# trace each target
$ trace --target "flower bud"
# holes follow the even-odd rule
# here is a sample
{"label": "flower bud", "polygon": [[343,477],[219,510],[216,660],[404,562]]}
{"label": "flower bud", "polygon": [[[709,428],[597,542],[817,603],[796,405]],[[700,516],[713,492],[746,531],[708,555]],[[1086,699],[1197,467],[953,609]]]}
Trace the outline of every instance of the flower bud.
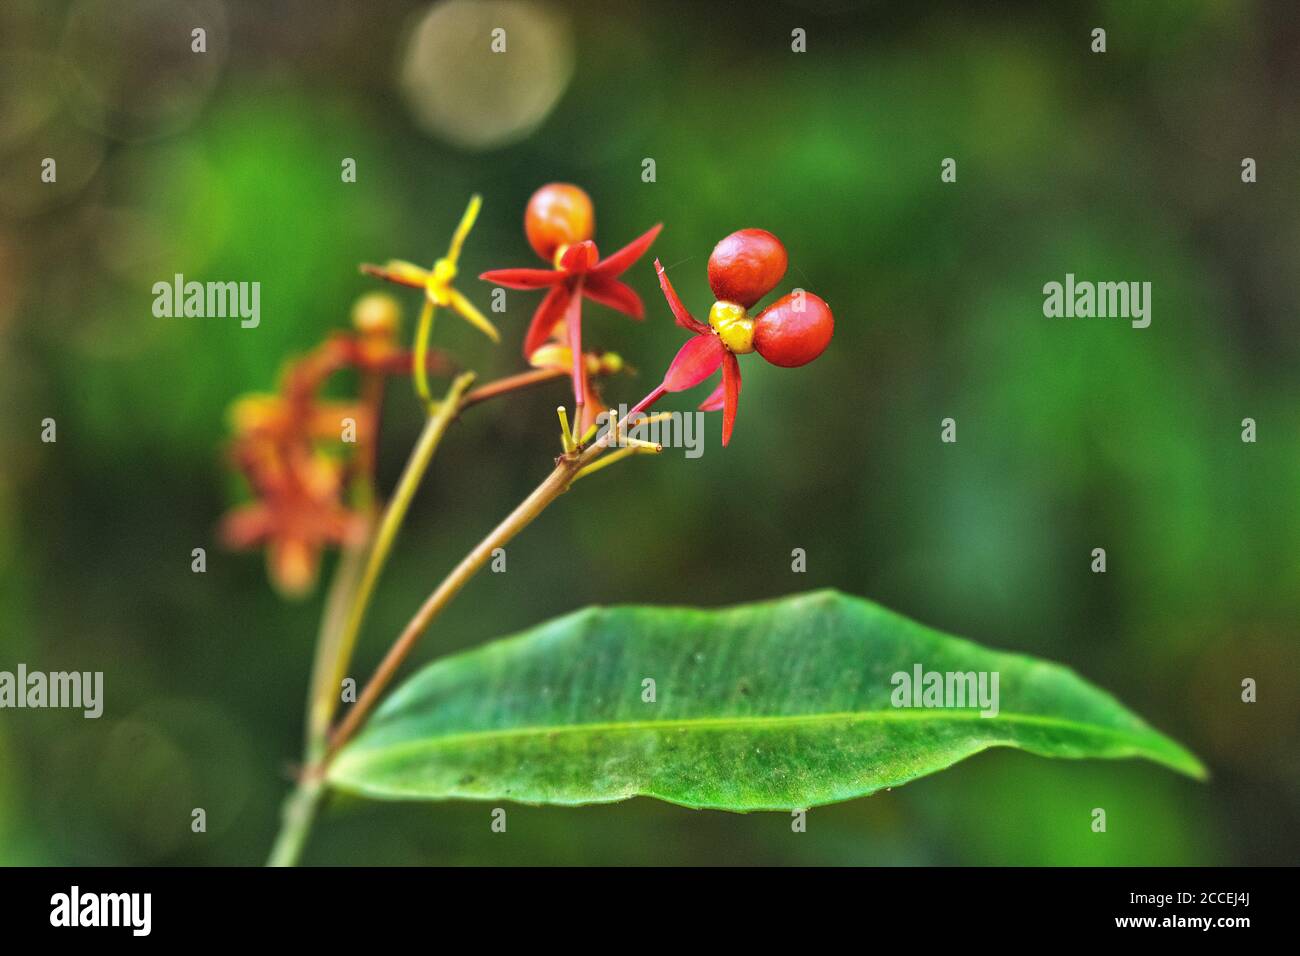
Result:
{"label": "flower bud", "polygon": [[525,217],[525,231],[529,242],[538,255],[548,262],[553,261],[558,248],[591,239],[594,231],[594,210],[591,200],[582,189],[574,185],[562,183],[552,183],[539,188],[528,201]]}
{"label": "flower bud", "polygon": [[399,327],[401,314],[400,307],[394,298],[384,293],[376,292],[364,295],[355,302],[352,311],[352,322],[354,329],[364,335],[390,337],[395,335]]}

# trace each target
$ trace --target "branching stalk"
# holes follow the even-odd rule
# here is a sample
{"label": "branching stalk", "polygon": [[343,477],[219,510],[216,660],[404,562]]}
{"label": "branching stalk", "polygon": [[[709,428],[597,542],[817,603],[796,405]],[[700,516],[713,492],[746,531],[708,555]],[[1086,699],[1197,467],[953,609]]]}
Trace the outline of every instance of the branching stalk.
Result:
{"label": "branching stalk", "polygon": [[329,724],[333,711],[325,697],[333,699],[338,691],[332,684],[334,663],[338,658],[340,638],[361,574],[374,518],[368,515],[365,542],[347,547],[340,555],[327,595],[318,634],[307,708],[305,752],[307,761],[319,760],[328,736]]}
{"label": "branching stalk", "polygon": [[[431,594],[409,622],[366,684],[357,701],[331,736],[324,758],[311,772],[321,778],[327,765],[364,722],[401,665],[409,655],[431,622],[490,559],[495,548],[503,547],[534,520],[548,506],[567,490],[577,475],[618,439],[611,428],[596,442],[578,454],[562,456],[549,476],[462,560]],[[633,408],[628,417],[645,410],[666,392],[661,386],[655,389]]]}
{"label": "branching stalk", "polygon": [[314,702],[311,724],[327,726],[337,707],[340,686],[351,660],[370,600],[407,512],[431,459],[447,429],[460,410],[460,401],[474,380],[474,373],[464,373],[455,379],[434,414],[430,416],[407,462],[391,501],[385,509],[339,638],[330,679]]}
{"label": "branching stalk", "polygon": [[[582,450],[561,456],[549,476],[462,560],[426,599],[386,654],[363,689],[357,701],[322,747],[317,746],[311,765],[301,774],[297,787],[285,803],[282,827],[267,865],[292,867],[300,856],[325,789],[324,775],[330,761],[361,727],[429,625],[490,559],[494,550],[507,544],[568,489],[577,476],[620,439],[612,427],[597,441]],[[474,376],[467,373],[456,380],[418,441],[389,508],[385,511],[345,628],[340,633],[334,679],[326,686],[329,695],[320,694],[312,715],[313,725],[333,712],[338,698],[338,688],[355,644],[368,602],[416,487],[449,422],[469,404],[475,393],[464,394]],[[480,389],[479,401],[558,376],[524,374]],[[667,392],[661,385],[635,405],[625,421],[648,408]]]}
{"label": "branching stalk", "polygon": [[562,458],[550,475],[508,516],[463,559],[425,601],[392,646],[331,738],[322,764],[326,764],[353,735],[369,714],[401,665],[431,622],[490,559],[494,549],[504,546],[529,524],[552,502],[566,491],[577,470],[579,458]]}
{"label": "branching stalk", "polygon": [[486,384],[469,392],[461,402],[461,411],[489,399],[559,378],[564,377],[570,373],[563,368],[544,368],[516,374]]}

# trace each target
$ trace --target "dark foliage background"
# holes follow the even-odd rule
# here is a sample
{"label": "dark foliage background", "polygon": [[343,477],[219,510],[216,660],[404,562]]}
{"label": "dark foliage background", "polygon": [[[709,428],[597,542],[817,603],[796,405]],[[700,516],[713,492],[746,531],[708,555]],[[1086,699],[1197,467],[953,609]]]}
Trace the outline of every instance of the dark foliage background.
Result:
{"label": "dark foliage background", "polygon": [[[0,861],[8,863],[257,863],[266,853],[295,755],[320,597],[286,604],[269,589],[260,558],[220,551],[214,522],[238,494],[220,458],[230,400],[271,386],[283,361],[345,323],[351,301],[374,286],[355,266],[392,257],[433,261],[472,190],[486,197],[463,272],[531,262],[519,221],[530,191],[553,178],[581,182],[597,202],[597,240],[609,251],[660,219],[668,225],[656,248],[688,303],[707,308],[706,255],[722,234],[752,224],[778,232],[792,253],[789,280],[825,296],[839,320],[833,348],[813,366],[792,373],[749,362],[736,440],[722,452],[713,415],[704,457],[638,461],[583,484],[511,546],[508,573],[477,578],[426,639],[422,662],[593,602],[726,604],[828,585],[867,596],[944,630],[1068,663],[1201,754],[1215,774],[1205,786],[1140,763],[1056,762],[996,751],[892,792],[813,812],[802,836],[781,816],[694,812],[646,801],[584,809],[512,808],[508,835],[492,835],[485,804],[332,804],[315,832],[307,862],[468,863],[1198,864],[1295,862],[1300,826],[1300,403],[1297,398],[1300,213],[1300,25],[1291,4],[1168,2],[1043,5],[613,2],[452,6],[464,37],[432,49],[411,44],[429,4],[123,0],[8,0],[0,16],[0,668],[104,670],[108,705],[98,722],[64,711],[0,711]],[[418,497],[365,632],[357,673],[367,672],[426,591],[549,468],[563,387],[474,412],[453,430]],[[644,326],[592,308],[588,341],[621,351],[642,373],[612,386],[610,398],[635,401],[680,343],[646,261],[628,275],[650,307]],[[1041,287],[1064,276],[1153,282],[1153,325],[1043,318]],[[153,318],[151,285],[174,275],[262,282],[262,323]],[[437,338],[485,377],[512,372],[535,296],[511,294],[501,348],[448,318]],[[381,474],[391,486],[419,424],[400,388],[386,422]],[[516,66],[489,52],[487,30],[506,22]],[[406,94],[399,78],[412,57],[427,77]],[[488,148],[455,144],[505,130],[515,141]],[[192,26],[208,29],[209,53],[189,53]],[[58,184],[38,181],[42,157],[57,156]],[[561,94],[549,113],[532,101],[550,82]],[[940,444],[939,421],[957,419],[959,443]],[[1259,703],[1240,703],[1242,678],[1259,680]],[[1107,28],[1108,52],[1089,52],[1091,27]],[[358,183],[340,183],[342,157],[358,159]],[[189,571],[195,546],[210,549],[207,574]],[[939,163],[957,157],[958,183],[940,183]],[[190,833],[191,808],[207,809],[208,833]],[[1089,572],[1093,547],[1108,550],[1108,573]],[[1089,812],[1107,808],[1109,832],[1091,833]],[[808,573],[790,573],[793,547],[807,549]],[[1258,160],[1259,183],[1240,182],[1245,156]],[[44,417],[57,419],[58,443],[39,442]],[[1242,418],[1258,421],[1259,442],[1240,441]],[[793,28],[807,29],[808,53],[790,52]],[[657,183],[641,182],[642,158],[656,159]],[[488,287],[461,284],[486,309]]]}

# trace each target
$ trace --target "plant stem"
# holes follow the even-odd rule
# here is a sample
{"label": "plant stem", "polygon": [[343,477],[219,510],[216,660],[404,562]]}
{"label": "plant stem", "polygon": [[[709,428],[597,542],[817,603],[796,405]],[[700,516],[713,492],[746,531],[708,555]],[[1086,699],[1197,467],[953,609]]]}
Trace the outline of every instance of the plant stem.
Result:
{"label": "plant stem", "polygon": [[490,559],[494,549],[504,546],[567,489],[582,460],[581,456],[562,458],[550,475],[458,564],[421,606],[381,662],[354,705],[331,737],[323,763],[327,763],[356,731],[368,715],[397,670],[416,644],[429,624],[468,582]]}
{"label": "plant stem", "polygon": [[[465,373],[454,380],[436,414],[429,417],[403,472],[393,498],[385,510],[370,548],[351,548],[341,556],[327,600],[318,639],[307,713],[306,760],[313,766],[319,762],[325,750],[330,722],[339,701],[339,688],[353,652],[364,616],[378,579],[415,492],[443,435],[460,410],[461,400],[474,379],[473,373]],[[268,861],[269,866],[294,866],[302,851],[325,787],[318,774],[306,772],[284,803],[281,828]]]}
{"label": "plant stem", "polygon": [[581,331],[581,312],[584,278],[580,275],[572,288],[564,319],[572,360],[572,380],[575,399],[574,418],[574,426],[579,437],[583,435],[587,426],[584,418],[587,399],[586,360],[582,350]]}
{"label": "plant stem", "polygon": [[317,776],[303,778],[284,803],[282,811],[282,824],[267,862],[268,866],[287,867],[296,865],[304,847],[321,798],[324,794],[324,784]]}
{"label": "plant stem", "polygon": [[[312,706],[309,713],[309,740],[322,744],[337,704],[339,685],[350,661],[373,592],[413,495],[450,420],[473,405],[528,387],[565,376],[564,369],[540,369],[499,379],[466,393],[465,389],[472,376],[467,374],[456,380],[439,407],[439,413],[429,419],[397,487],[392,503],[386,512],[363,572],[358,568],[351,568],[351,583],[338,582],[344,594],[352,593],[353,584],[357,586],[355,597],[345,619],[338,609],[337,635],[332,647],[326,648],[323,630],[317,667],[323,669],[330,660],[336,662],[334,668],[317,671],[320,679],[313,682]],[[314,761],[320,754],[318,749],[307,758]],[[360,584],[356,585],[357,574],[362,574]],[[360,556],[353,556],[351,563],[355,564]],[[446,420],[441,416],[444,411],[449,412]],[[331,604],[335,596],[332,588]]]}
{"label": "plant stem", "polygon": [[328,735],[330,717],[332,713],[328,705],[321,705],[322,698],[335,696],[335,691],[331,683],[334,663],[338,656],[339,639],[361,573],[373,522],[373,515],[368,515],[365,542],[347,547],[341,554],[330,585],[318,634],[307,708],[305,751],[307,761],[318,760]]}
{"label": "plant stem", "polygon": [[650,407],[667,393],[665,386],[661,384],[649,393],[627,412],[625,419],[631,421],[638,414],[643,412]]}
{"label": "plant stem", "polygon": [[465,396],[461,403],[462,410],[495,397],[548,381],[564,377],[570,373],[566,370],[561,368],[543,368],[510,376],[493,381],[471,391]]}
{"label": "plant stem", "polygon": [[[561,457],[550,475],[458,564],[421,606],[375,670],[355,704],[329,738],[322,754],[305,770],[284,806],[282,825],[267,864],[273,866],[293,866],[301,854],[325,788],[324,773],[330,761],[363,724],[384,691],[431,622],[490,559],[494,549],[509,542],[569,488],[577,474],[599,456],[617,439],[612,429],[599,440],[578,453]],[[451,418],[466,405],[469,396],[462,397],[471,375],[458,378],[438,412]],[[496,388],[485,398],[546,379],[527,374],[514,377],[518,384]],[[660,385],[634,406],[633,412],[643,411],[667,393]],[[373,563],[393,508],[390,504],[367,567]],[[361,606],[358,624],[369,596],[358,589],[356,607]],[[331,710],[337,698],[337,681],[327,685]],[[429,425],[408,465],[409,472],[429,431]],[[401,498],[407,475],[405,471],[393,504]],[[346,653],[349,657],[357,635],[353,631]],[[383,550],[391,548],[391,535],[397,534],[395,525]],[[401,507],[404,514],[413,488]]]}
{"label": "plant stem", "polygon": [[332,662],[336,659],[339,639],[356,588],[368,545],[372,537],[376,514],[375,486],[380,427],[387,379],[382,373],[363,373],[361,388],[363,403],[371,420],[358,445],[351,482],[355,504],[364,519],[364,532],[357,541],[346,544],[341,552],[330,583],[318,632],[305,718],[304,760],[309,763],[318,759],[326,741],[331,713],[316,716],[316,703],[328,690]]}
{"label": "plant stem", "polygon": [[348,614],[341,631],[330,679],[319,688],[313,704],[310,724],[314,727],[327,727],[337,706],[339,688],[348,668],[370,600],[415,493],[442,438],[459,411],[462,398],[474,379],[473,373],[464,373],[455,379],[434,414],[430,416],[407,462],[391,501],[385,509]]}
{"label": "plant stem", "polygon": [[[321,766],[328,738],[329,725],[339,701],[339,687],[354,650],[369,602],[415,490],[451,420],[469,406],[568,374],[564,369],[541,369],[500,379],[465,394],[474,377],[469,372],[454,381],[437,413],[428,419],[370,548],[356,547],[342,553],[330,589],[319,633],[308,704],[305,760],[314,768]],[[308,771],[285,802],[284,819],[269,865],[292,865],[302,849],[324,787],[318,773]]]}
{"label": "plant stem", "polygon": [[[434,590],[415,614],[384,657],[353,706],[331,736],[324,757],[311,773],[323,776],[325,767],[362,725],[383,692],[431,622],[490,559],[494,550],[507,544],[568,488],[578,473],[600,455],[616,439],[612,428],[599,440],[578,454],[560,457],[550,475],[461,561]],[[628,415],[643,411],[667,393],[661,385],[642,399]]]}

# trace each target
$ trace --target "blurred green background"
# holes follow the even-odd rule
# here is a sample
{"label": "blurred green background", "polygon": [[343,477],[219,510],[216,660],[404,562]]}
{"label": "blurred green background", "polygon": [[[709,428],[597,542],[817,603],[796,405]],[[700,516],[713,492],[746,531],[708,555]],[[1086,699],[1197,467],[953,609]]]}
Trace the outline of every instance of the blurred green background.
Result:
{"label": "blurred green background", "polygon": [[[322,592],[290,604],[270,590],[260,555],[221,551],[214,525],[239,492],[223,463],[226,405],[240,393],[270,389],[283,362],[346,323],[351,301],[375,287],[356,264],[396,257],[431,263],[474,190],[486,203],[464,254],[462,288],[486,310],[482,269],[534,263],[520,226],[524,202],[543,181],[574,180],[594,197],[600,248],[609,252],[659,220],[667,226],[654,248],[692,308],[708,309],[705,262],[715,240],[746,225],[776,231],[792,256],[788,279],[828,299],[839,321],[830,351],[800,371],[748,361],[736,438],[723,452],[713,414],[704,457],[638,460],[583,483],[510,546],[508,574],[479,576],[435,626],[415,656],[422,662],[595,602],[727,604],[826,586],[864,595],[940,629],[1066,663],[1200,754],[1214,774],[1205,786],[1139,762],[1058,762],[996,750],[894,791],[811,812],[807,834],[791,834],[787,815],[694,812],[646,800],[586,809],[511,808],[508,835],[489,832],[489,805],[330,803],[305,855],[308,863],[1278,864],[1300,859],[1300,339],[1295,325],[1300,291],[1300,21],[1292,5],[1196,2],[964,5],[632,2],[239,2],[235,0],[7,0],[0,14],[0,669],[104,670],[107,709],[97,722],[68,711],[0,711],[0,861],[11,864],[260,863],[268,850],[301,741],[303,704]],[[365,675],[430,587],[549,470],[564,382],[466,415],[435,460],[377,596],[353,673]],[[646,258],[626,276],[649,307],[643,325],[591,306],[586,341],[624,353],[641,376],[612,382],[607,397],[632,403],[654,383],[680,343]],[[1041,287],[1070,271],[1082,279],[1152,281],[1153,323],[1043,318]],[[153,282],[188,278],[261,282],[262,323],[153,317]],[[461,322],[441,320],[436,339],[485,379],[513,371],[537,294],[510,293],[497,349]],[[391,488],[420,422],[399,381],[385,423],[380,477]],[[507,55],[489,52],[492,27],[507,28]],[[207,574],[190,572],[190,550],[208,548]],[[39,182],[44,156],[57,157],[58,183]],[[1259,681],[1259,703],[1240,702],[1243,677]],[[1092,27],[1107,28],[1107,53],[1089,52]],[[957,419],[958,443],[940,444],[942,418]],[[1089,572],[1092,548],[1107,549],[1108,573]],[[942,158],[957,158],[958,182],[940,183]],[[192,27],[207,29],[207,54],[190,52]],[[1242,157],[1258,161],[1259,182],[1241,183]],[[1107,809],[1108,833],[1092,834],[1090,810]],[[207,810],[208,832],[190,832],[191,808]],[[790,572],[793,547],[807,549],[807,574]],[[58,443],[39,441],[43,418],[57,419]],[[1242,418],[1257,419],[1258,443],[1240,441]],[[342,158],[357,159],[357,183],[340,182]],[[791,52],[792,29],[807,30],[807,53]],[[418,294],[402,294],[409,330]]]}

